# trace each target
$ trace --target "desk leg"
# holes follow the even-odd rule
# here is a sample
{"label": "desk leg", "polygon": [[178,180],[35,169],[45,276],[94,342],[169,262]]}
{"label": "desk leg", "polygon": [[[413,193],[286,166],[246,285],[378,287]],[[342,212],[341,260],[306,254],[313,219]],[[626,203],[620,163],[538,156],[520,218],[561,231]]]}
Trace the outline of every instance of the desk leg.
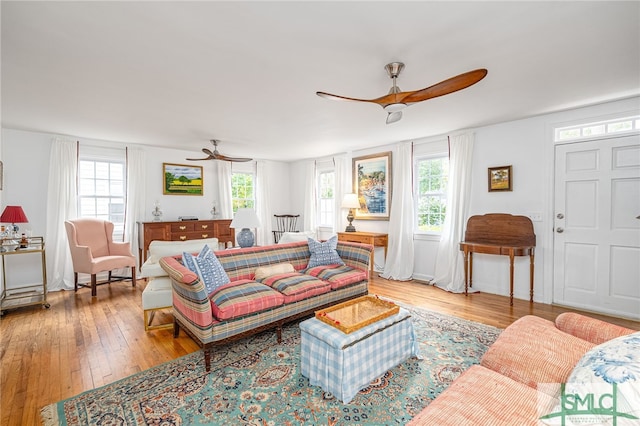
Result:
{"label": "desk leg", "polygon": [[370,239],[369,244],[373,246],[372,253],[371,251],[370,268],[370,275],[372,279],[374,272],[375,251],[375,242],[373,238]]}
{"label": "desk leg", "polygon": [[513,306],[514,283],[514,253],[513,249],[509,249],[510,265],[510,305]]}
{"label": "desk leg", "polygon": [[464,273],[465,291],[465,295],[468,295],[468,274],[469,256],[470,254],[467,249],[463,250],[463,255],[464,261],[463,259],[464,267]]}
{"label": "desk leg", "polygon": [[532,250],[530,254],[530,303],[533,303],[534,287],[534,251]]}
{"label": "desk leg", "polygon": [[469,252],[469,287],[472,288],[473,282],[473,252]]}

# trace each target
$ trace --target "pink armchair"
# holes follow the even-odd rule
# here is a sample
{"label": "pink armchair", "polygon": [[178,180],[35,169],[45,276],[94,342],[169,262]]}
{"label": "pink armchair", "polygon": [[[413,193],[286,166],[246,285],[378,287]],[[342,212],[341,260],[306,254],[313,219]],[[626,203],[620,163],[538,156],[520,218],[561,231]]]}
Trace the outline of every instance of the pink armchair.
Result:
{"label": "pink armchair", "polygon": [[[78,273],[91,274],[91,296],[97,296],[96,286],[103,284],[129,279],[128,277],[112,276],[112,270],[121,268],[130,267],[132,286],[136,286],[136,257],[132,254],[129,242],[112,242],[112,236],[114,227],[113,223],[93,218],[82,218],[73,220],[64,221],[71,253],[74,272],[74,281],[75,291],[78,291]],[[108,280],[98,283],[95,274],[108,271]],[[88,287],[88,285],[80,284],[82,286]]]}

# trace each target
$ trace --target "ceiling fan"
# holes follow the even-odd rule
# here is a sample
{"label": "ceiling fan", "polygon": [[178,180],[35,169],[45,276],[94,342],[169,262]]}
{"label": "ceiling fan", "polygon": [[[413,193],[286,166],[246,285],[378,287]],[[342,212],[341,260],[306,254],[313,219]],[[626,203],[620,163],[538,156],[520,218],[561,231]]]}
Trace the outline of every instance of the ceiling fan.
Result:
{"label": "ceiling fan", "polygon": [[220,154],[217,148],[219,140],[213,139],[209,141],[214,145],[214,152],[207,148],[203,148],[202,151],[209,156],[205,158],[198,158],[196,159],[190,158],[185,159],[191,161],[212,160],[220,160],[232,162],[245,162],[252,161],[252,158],[236,157],[230,157]]}
{"label": "ceiling fan", "polygon": [[397,78],[404,67],[404,64],[400,62],[393,62],[386,65],[385,68],[389,76],[392,80],[393,84],[388,94],[378,98],[372,99],[360,99],[336,95],[320,91],[316,92],[316,95],[329,99],[376,103],[381,106],[388,113],[386,121],[386,125],[399,121],[402,117],[402,110],[412,104],[455,92],[468,87],[480,81],[486,76],[488,71],[485,69],[478,69],[464,73],[448,79],[426,88],[414,91],[402,92],[395,82]]}

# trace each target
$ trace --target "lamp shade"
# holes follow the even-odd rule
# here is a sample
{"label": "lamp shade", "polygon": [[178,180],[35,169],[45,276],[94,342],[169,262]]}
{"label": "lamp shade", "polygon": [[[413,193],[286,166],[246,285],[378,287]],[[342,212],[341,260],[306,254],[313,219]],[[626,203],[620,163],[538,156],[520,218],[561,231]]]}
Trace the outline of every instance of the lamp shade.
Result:
{"label": "lamp shade", "polygon": [[360,208],[360,205],[358,199],[357,194],[354,193],[344,194],[341,206],[343,208]]}
{"label": "lamp shade", "polygon": [[260,222],[254,209],[248,208],[242,208],[238,209],[230,225],[231,228],[242,228],[240,229],[249,228],[256,228],[261,226]]}
{"label": "lamp shade", "polygon": [[0,222],[7,223],[27,223],[28,220],[21,206],[6,206],[0,218]]}

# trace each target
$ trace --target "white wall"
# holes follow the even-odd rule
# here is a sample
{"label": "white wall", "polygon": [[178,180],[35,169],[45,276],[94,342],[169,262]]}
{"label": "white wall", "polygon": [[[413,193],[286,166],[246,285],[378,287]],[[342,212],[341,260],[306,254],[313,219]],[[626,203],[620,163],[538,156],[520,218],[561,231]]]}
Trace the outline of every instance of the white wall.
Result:
{"label": "white wall", "polygon": [[[640,97],[579,108],[473,129],[476,135],[473,155],[472,192],[470,203],[470,214],[503,213],[528,216],[534,213],[541,213],[543,221],[533,222],[537,240],[535,263],[534,300],[551,304],[552,282],[553,207],[552,203],[553,177],[553,151],[552,128],[562,123],[584,120],[595,121],[614,114],[624,113],[639,114]],[[483,292],[505,295],[509,295],[509,261],[507,256],[474,255],[474,288]],[[415,235],[415,257],[414,278],[426,280],[434,277],[438,238]],[[488,167],[513,165],[513,192],[488,192]],[[516,258],[515,266],[514,297],[529,300],[529,257]],[[375,232],[388,232],[388,221],[354,221],[357,230]],[[292,186],[292,199],[298,209],[303,210],[303,183]],[[355,157],[393,150],[396,143],[351,153]],[[415,140],[418,147],[441,143],[444,137]],[[292,164],[291,172],[299,176],[304,172],[302,162]],[[376,253],[376,264],[384,264],[379,249]]]}
{"label": "white wall", "polygon": [[[191,151],[145,146],[109,141],[101,141],[71,136],[80,141],[81,145],[137,146],[145,151],[147,167],[145,204],[145,216],[135,220],[142,221],[153,221],[151,213],[154,208],[156,200],[160,202],[163,220],[177,220],[179,216],[196,216],[201,219],[212,219],[211,211],[214,200],[218,200],[217,187],[214,181],[213,161],[189,162],[184,159],[195,155]],[[51,134],[23,131],[3,128],[1,153],[4,166],[4,184],[1,196],[3,210],[6,205],[21,205],[30,222],[20,228],[32,230],[32,236],[44,236],[46,231],[46,213],[47,185],[51,140],[55,135]],[[196,164],[203,166],[204,181],[203,196],[163,195],[163,163]],[[269,201],[274,213],[289,209],[289,163],[268,161],[266,168],[270,184],[279,190],[269,191]],[[14,287],[41,282],[40,271],[31,256],[24,255],[7,257],[7,287]]]}

